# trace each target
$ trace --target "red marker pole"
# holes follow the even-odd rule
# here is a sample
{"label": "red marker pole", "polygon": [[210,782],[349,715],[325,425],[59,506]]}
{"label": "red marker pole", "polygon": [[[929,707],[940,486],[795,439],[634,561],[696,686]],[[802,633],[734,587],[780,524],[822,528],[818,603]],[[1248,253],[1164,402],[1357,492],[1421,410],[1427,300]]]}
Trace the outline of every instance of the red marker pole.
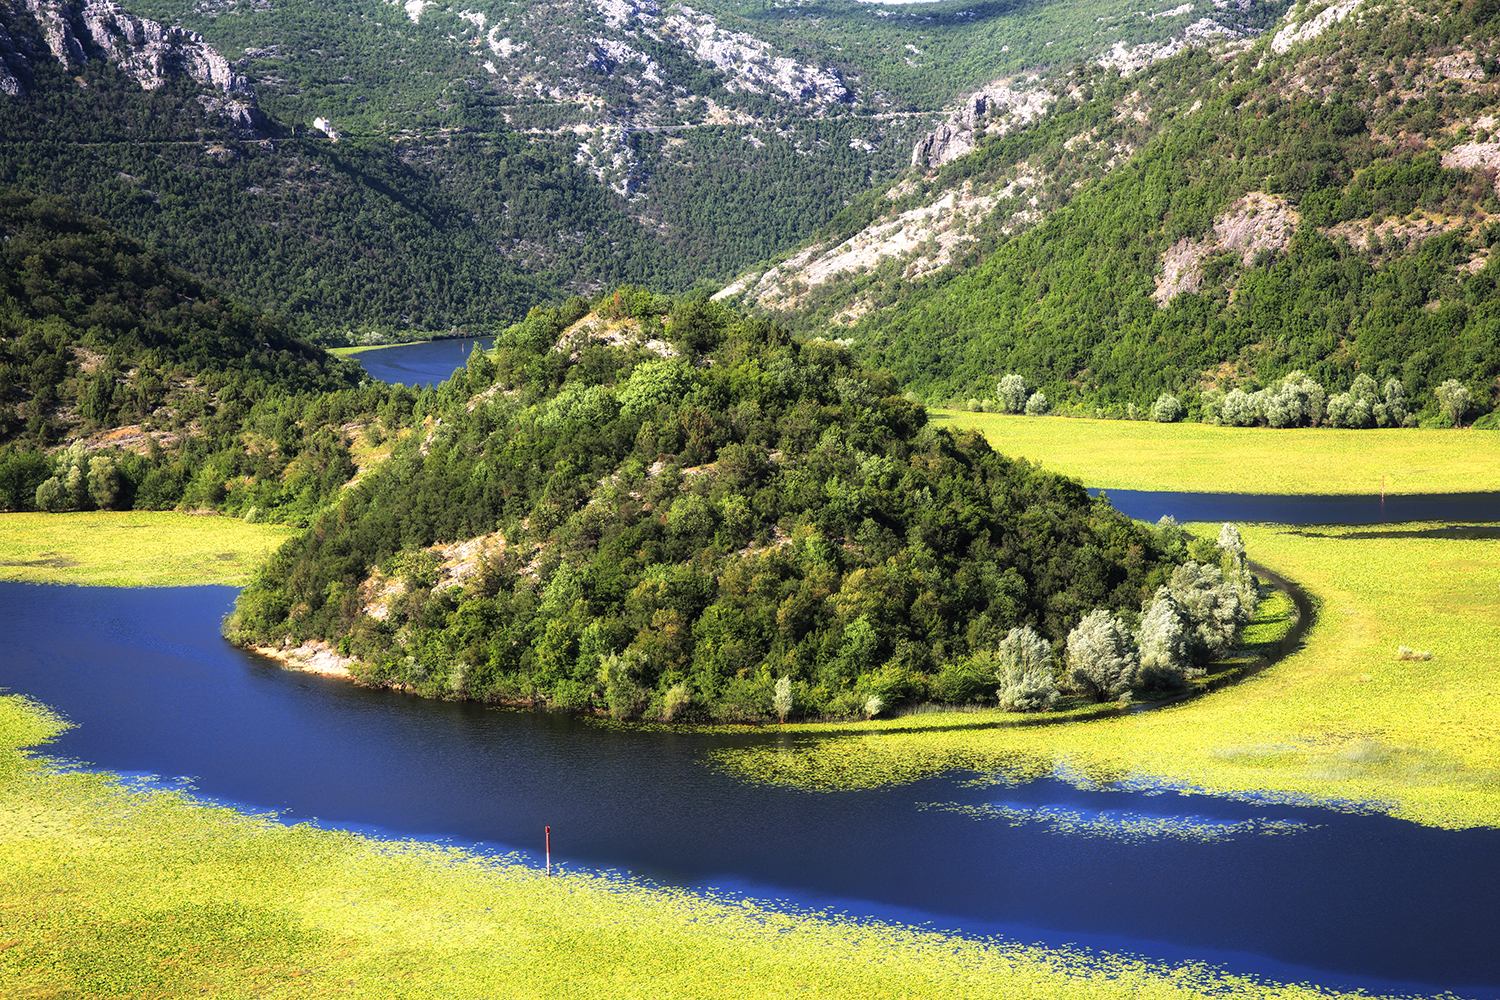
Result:
{"label": "red marker pole", "polygon": [[549,877],[551,873],[550,856],[550,825],[544,827],[545,839],[546,872]]}

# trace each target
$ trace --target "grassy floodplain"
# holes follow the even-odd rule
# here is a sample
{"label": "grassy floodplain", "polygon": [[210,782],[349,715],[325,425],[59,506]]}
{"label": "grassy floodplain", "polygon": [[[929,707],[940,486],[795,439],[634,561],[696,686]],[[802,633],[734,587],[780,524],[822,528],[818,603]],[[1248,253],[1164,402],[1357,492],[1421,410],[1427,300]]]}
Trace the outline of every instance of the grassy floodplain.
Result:
{"label": "grassy floodplain", "polygon": [[238,518],[170,512],[94,512],[78,513],[0,513],[0,579],[33,583],[55,583],[97,586],[133,586],[246,585],[256,567],[297,529],[272,524],[250,524]]}
{"label": "grassy floodplain", "polygon": [[960,939],[916,929],[781,913],[755,905],[575,873],[549,879],[531,868],[430,845],[382,842],[195,803],[176,791],[131,789],[96,773],[58,771],[23,749],[44,740],[62,724],[39,706],[12,695],[0,700],[0,995],[17,998],[130,996],[337,997],[776,997],[1265,998],[1304,998],[1341,995],[1220,974],[1199,964],[1165,966],[1133,958]]}
{"label": "grassy floodplain", "polygon": [[[1447,828],[1500,825],[1500,539],[1423,537],[1430,525],[1300,529],[1258,525],[1242,529],[1251,556],[1304,586],[1320,608],[1303,649],[1244,683],[1178,706],[1075,725],[1001,728],[983,714],[911,717],[854,726],[855,732],[829,739],[791,741],[782,749],[726,753],[719,762],[748,778],[806,787],[845,787],[906,781],[957,766],[1018,778],[1061,771],[1096,781],[1132,780],[1186,785],[1221,794],[1267,793],[1377,809],[1420,823]],[[1433,652],[1430,662],[1397,660],[1402,645]],[[834,727],[806,725],[791,732],[827,732]]]}
{"label": "grassy floodplain", "polygon": [[1386,494],[1403,494],[1500,491],[1500,434],[1487,431],[1422,429],[1349,430],[1325,428],[1280,429],[1223,427],[1203,424],[1023,416],[935,410],[930,413],[940,426],[980,430],[998,452],[1032,458],[1048,469],[1078,478],[1090,487],[1140,490],[1301,495],[1379,494],[1384,476]]}

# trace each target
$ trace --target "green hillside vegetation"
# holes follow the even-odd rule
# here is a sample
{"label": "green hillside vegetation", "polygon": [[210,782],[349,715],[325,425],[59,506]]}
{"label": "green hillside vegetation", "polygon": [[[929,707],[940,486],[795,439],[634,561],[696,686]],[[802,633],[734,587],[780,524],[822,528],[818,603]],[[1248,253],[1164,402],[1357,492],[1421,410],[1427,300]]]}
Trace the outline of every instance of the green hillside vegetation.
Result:
{"label": "green hillside vegetation", "polygon": [[[585,306],[537,311],[502,337],[494,360],[477,356],[447,384],[419,395],[412,416],[419,429],[300,538],[281,549],[242,596],[226,630],[237,642],[269,645],[320,639],[359,659],[355,672],[366,682],[405,685],[427,695],[538,703],[577,710],[608,709],[619,717],[763,719],[779,680],[790,677],[791,714],[868,714],[871,705],[993,697],[995,647],[1014,626],[1030,625],[1057,644],[1096,606],[1135,614],[1187,552],[1163,552],[1154,533],[1089,499],[1080,485],[995,454],[979,435],[958,436],[926,426],[925,412],[899,396],[890,378],[859,367],[836,343],[794,341],[776,327],[701,301],[671,302],[624,288],[584,320]],[[484,536],[488,548],[457,575],[451,550],[432,547]],[[675,358],[638,345],[648,340],[676,344]],[[587,335],[594,332],[625,339],[615,347]]]}
{"label": "green hillside vegetation", "polygon": [[[377,461],[386,433],[398,433],[416,398],[409,390],[370,382],[356,363],[335,358],[293,336],[284,325],[243,306],[60,200],[10,193],[0,194],[0,462],[0,510],[104,510],[203,508],[294,521],[311,516],[354,475],[360,462]],[[359,414],[366,417],[355,440],[343,426]]]}
{"label": "green hillside vegetation", "polygon": [[[1300,369],[1334,394],[1349,390],[1360,373],[1382,387],[1395,378],[1422,419],[1439,419],[1433,390],[1450,378],[1467,388],[1470,419],[1492,409],[1500,370],[1492,214],[1498,212],[1492,167],[1442,167],[1444,151],[1489,136],[1480,121],[1494,106],[1494,23],[1474,6],[1455,7],[1436,18],[1400,10],[1350,19],[1278,56],[1265,37],[1241,51],[1189,50],[1125,79],[1098,66],[1079,65],[1073,98],[1064,97],[1049,118],[1027,130],[985,142],[976,152],[899,188],[895,203],[877,191],[859,200],[825,232],[832,241],[968,182],[999,185],[1023,169],[1039,183],[1000,203],[956,263],[927,278],[907,279],[896,260],[811,290],[795,329],[815,327],[857,302],[866,312],[848,333],[872,361],[931,399],[985,399],[1006,372],[1019,372],[1058,406],[1087,414],[1148,410],[1162,392],[1176,393],[1195,410],[1203,387],[1254,389]],[[1227,214],[1250,231],[1267,212],[1294,213],[1295,234],[1252,251],[1231,250],[1213,228]],[[1167,252],[1191,251],[1196,283],[1160,306],[1155,296]],[[1039,199],[1040,222],[1013,236],[1004,235],[1027,193]],[[1098,170],[1099,150],[1120,152],[1111,171]],[[1452,61],[1484,69],[1454,71]]]}

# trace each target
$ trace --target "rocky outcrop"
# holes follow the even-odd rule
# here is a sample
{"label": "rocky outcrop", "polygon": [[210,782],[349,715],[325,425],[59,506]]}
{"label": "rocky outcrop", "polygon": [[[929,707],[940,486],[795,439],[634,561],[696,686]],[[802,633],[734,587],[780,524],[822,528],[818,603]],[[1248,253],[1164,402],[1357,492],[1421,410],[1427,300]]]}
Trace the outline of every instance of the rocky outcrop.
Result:
{"label": "rocky outcrop", "polygon": [[1202,264],[1212,256],[1233,252],[1244,266],[1250,266],[1262,251],[1279,252],[1289,245],[1299,222],[1298,213],[1288,205],[1283,196],[1252,192],[1233,203],[1229,209],[1216,217],[1212,232],[1201,240],[1181,240],[1163,255],[1163,272],[1158,279],[1154,297],[1160,306],[1165,306],[1179,294],[1198,292],[1203,281]]}
{"label": "rocky outcrop", "polygon": [[[134,16],[109,0],[23,0],[12,0],[9,11],[11,23],[29,11],[48,51],[66,70],[75,70],[98,58],[110,63],[135,80],[145,90],[154,90],[172,78],[187,77],[211,92],[200,99],[210,111],[218,113],[247,133],[260,133],[266,122],[247,79],[233,72],[227,60],[196,33]],[[21,75],[29,63],[23,51],[24,42],[0,28],[0,91],[17,97],[26,92]]]}
{"label": "rocky outcrop", "polygon": [[968,98],[946,123],[924,137],[914,147],[911,161],[912,166],[933,169],[971,153],[979,138],[988,134],[1004,134],[1041,116],[1056,99],[1055,95],[1041,88],[1018,91],[1003,83],[995,83]]}

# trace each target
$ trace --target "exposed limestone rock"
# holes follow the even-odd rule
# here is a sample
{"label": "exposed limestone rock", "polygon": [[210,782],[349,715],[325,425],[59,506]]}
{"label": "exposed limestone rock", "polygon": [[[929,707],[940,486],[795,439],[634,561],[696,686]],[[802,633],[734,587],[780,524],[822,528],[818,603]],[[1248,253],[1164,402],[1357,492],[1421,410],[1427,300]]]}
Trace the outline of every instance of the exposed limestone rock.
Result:
{"label": "exposed limestone rock", "polygon": [[781,97],[797,104],[827,105],[852,103],[855,97],[835,70],[808,65],[789,58],[776,56],[769,43],[750,35],[723,29],[708,15],[685,6],[678,6],[661,23],[661,34],[646,32],[662,41],[662,36],[688,49],[698,60],[712,65],[727,76],[726,89]]}
{"label": "exposed limestone rock", "polygon": [[[118,4],[104,0],[25,0],[25,6],[37,23],[47,48],[64,68],[73,71],[94,59],[103,59],[127,74],[146,90],[157,89],[171,77],[186,76],[216,93],[201,100],[210,111],[217,112],[247,132],[256,133],[266,124],[247,79],[234,73],[227,60],[196,33],[131,15]],[[19,97],[25,90],[12,70],[0,68],[0,92]],[[13,62],[6,53],[17,52],[16,42],[0,32],[0,66]]]}
{"label": "exposed limestone rock", "polygon": [[1313,40],[1318,37],[1332,25],[1342,21],[1359,6],[1362,0],[1345,0],[1323,10],[1313,18],[1304,21],[1292,23],[1281,29],[1273,38],[1271,44],[1272,51],[1277,54],[1284,54],[1297,44]]}
{"label": "exposed limestone rock", "polygon": [[[871,225],[853,237],[833,247],[814,245],[764,273],[758,280],[742,279],[712,297],[721,300],[743,294],[746,302],[762,307],[785,309],[799,305],[808,290],[840,275],[872,269],[887,259],[909,257],[902,274],[910,280],[945,267],[968,240],[969,228],[990,213],[1000,197],[1009,197],[1028,183],[1019,179],[1002,192],[990,195],[976,195],[970,186],[946,193],[941,199]],[[860,313],[847,317],[851,323]]]}
{"label": "exposed limestone rock", "polygon": [[1237,253],[1247,267],[1262,250],[1280,251],[1289,244],[1300,218],[1280,195],[1269,195],[1256,192],[1245,195],[1216,218],[1212,234],[1201,241],[1181,240],[1163,255],[1163,270],[1154,295],[1159,305],[1166,306],[1178,293],[1199,291],[1202,279],[1201,265],[1209,257],[1229,252]]}
{"label": "exposed limestone rock", "polygon": [[934,169],[973,151],[979,138],[989,134],[1003,135],[1040,117],[1056,99],[1055,95],[1039,87],[1026,90],[1014,90],[1006,82],[996,81],[966,100],[947,122],[918,142],[914,148],[911,162],[913,166]]}

